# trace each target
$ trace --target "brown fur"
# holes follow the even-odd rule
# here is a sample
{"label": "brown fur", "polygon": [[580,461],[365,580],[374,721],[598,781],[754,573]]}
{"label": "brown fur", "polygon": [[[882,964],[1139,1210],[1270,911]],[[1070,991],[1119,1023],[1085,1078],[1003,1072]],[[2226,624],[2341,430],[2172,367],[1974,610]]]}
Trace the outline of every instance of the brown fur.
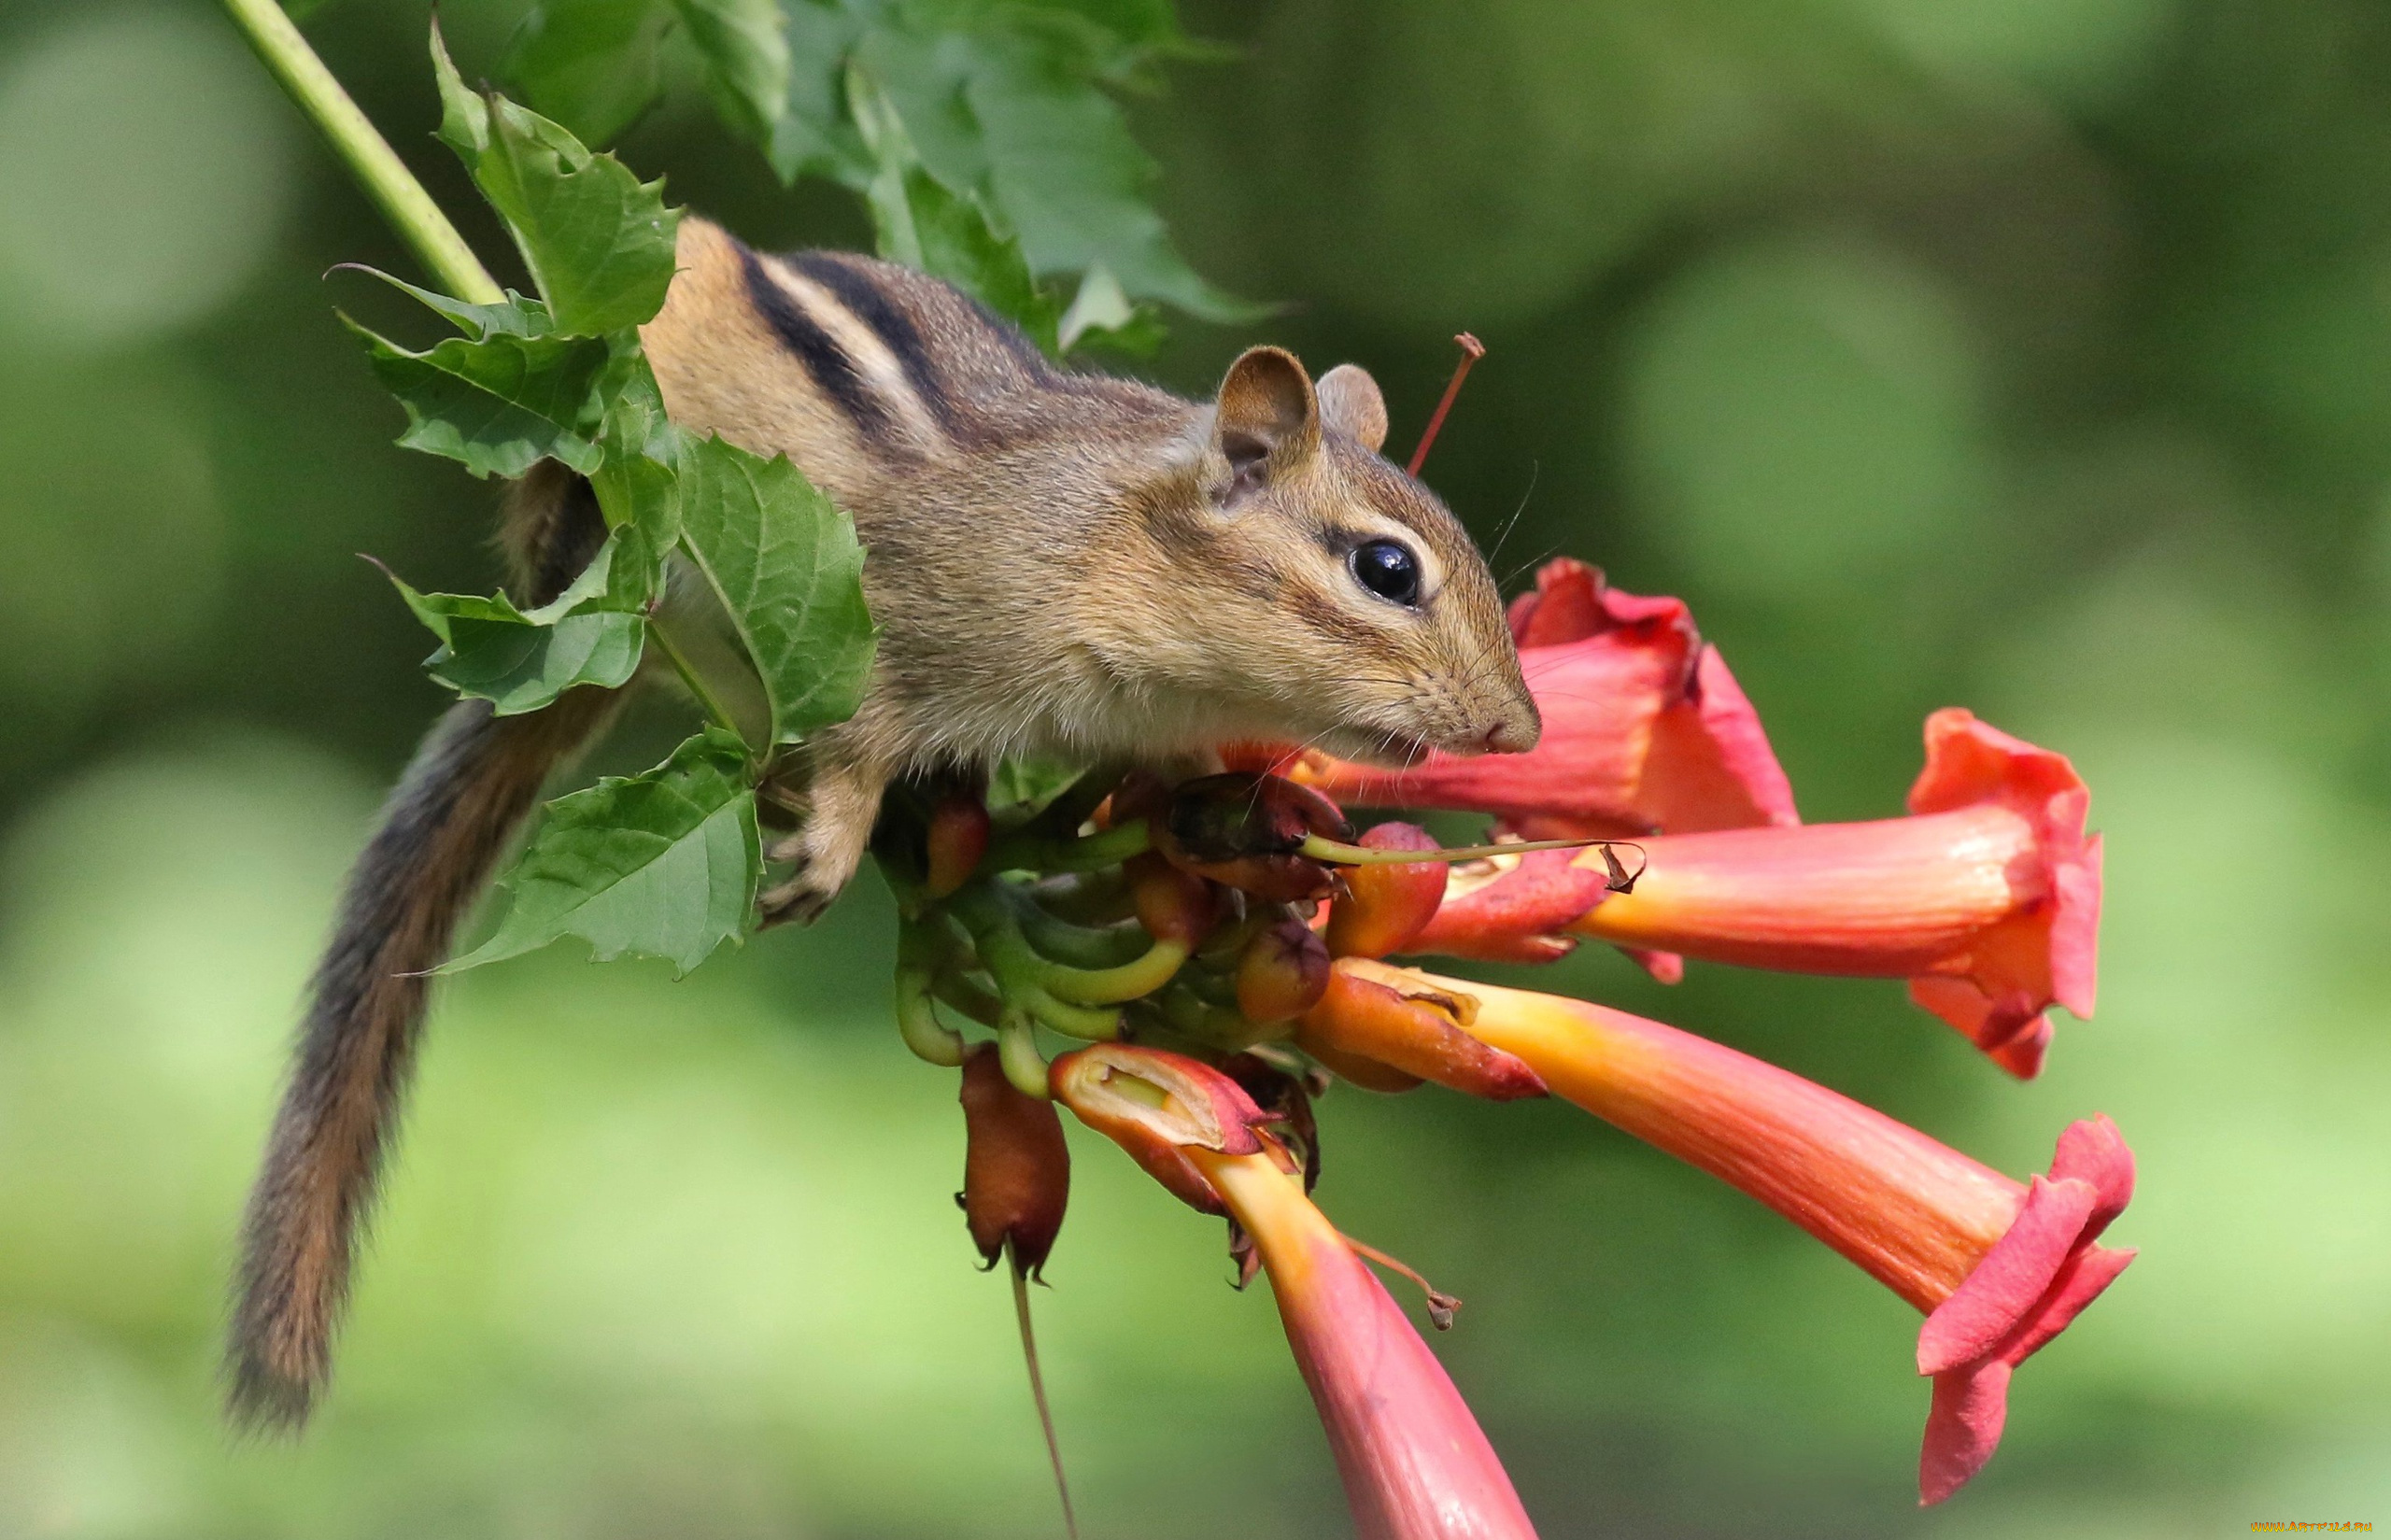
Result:
{"label": "brown fur", "polygon": [[[785,453],[852,516],[869,550],[863,583],[881,642],[863,708],[802,748],[803,827],[771,854],[799,868],[765,903],[771,918],[809,914],[842,888],[860,861],[887,782],[905,773],[982,767],[1010,754],[1042,751],[1095,760],[1186,763],[1235,740],[1298,741],[1368,759],[1531,747],[1539,728],[1491,576],[1464,531],[1430,492],[1378,456],[1387,419],[1376,384],[1351,364],[1312,384],[1292,354],[1257,347],[1236,361],[1213,403],[1196,404],[1137,383],[1057,370],[1015,332],[947,286],[898,267],[836,253],[759,257],[701,219],[680,224],[680,276],[643,338],[674,421],[763,454]],[[604,721],[610,699],[584,690],[532,716],[497,720],[476,702],[452,708],[412,763],[351,878],[248,1216],[231,1359],[233,1413],[247,1423],[296,1423],[324,1378],[353,1250],[419,1030],[426,980],[550,771]],[[585,563],[603,532],[586,482],[543,465],[514,502],[504,536],[521,594],[549,598]],[[1363,590],[1345,564],[1355,544],[1397,538],[1418,555],[1424,599],[1407,608]]]}

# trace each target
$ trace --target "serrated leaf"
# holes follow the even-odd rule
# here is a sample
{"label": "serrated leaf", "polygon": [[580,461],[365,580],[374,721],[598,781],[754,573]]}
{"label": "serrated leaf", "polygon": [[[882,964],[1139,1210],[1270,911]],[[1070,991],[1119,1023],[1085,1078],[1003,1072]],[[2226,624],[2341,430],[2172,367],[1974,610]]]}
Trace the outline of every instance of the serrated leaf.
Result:
{"label": "serrated leaf", "polygon": [[680,212],[664,207],[660,181],[643,184],[613,156],[593,154],[564,127],[500,96],[478,98],[466,90],[441,45],[435,27],[432,43],[444,106],[441,137],[454,148],[516,241],[559,333],[596,336],[644,323],[660,308],[674,268],[674,232]]}
{"label": "serrated leaf", "polygon": [[915,0],[896,6],[880,0],[783,0],[796,48],[791,86],[771,142],[771,160],[785,179],[821,171],[864,191],[879,168],[870,154],[858,155],[838,94],[836,69],[852,58],[884,86],[913,135],[924,166],[952,193],[984,197],[996,227],[1016,234],[1033,274],[1044,277],[1105,265],[1132,299],[1156,299],[1214,320],[1257,319],[1270,309],[1233,299],[1198,277],[1178,254],[1148,196],[1156,167],[1137,145],[1105,83],[1132,80],[1153,58],[1192,52],[1161,0]]}
{"label": "serrated leaf", "polygon": [[609,360],[603,340],[493,334],[479,339],[449,338],[422,352],[407,351],[344,316],[341,320],[364,343],[375,374],[405,408],[410,425],[398,441],[401,445],[459,460],[475,476],[519,477],[542,458],[552,458],[585,474],[599,469],[601,451],[577,429],[593,387]]}
{"label": "serrated leaf", "polygon": [[661,597],[662,561],[658,548],[645,531],[635,524],[613,530],[587,566],[553,601],[523,613],[526,619],[541,625],[552,625],[571,615],[613,611],[647,614]]}
{"label": "serrated leaf", "polygon": [[465,161],[470,172],[475,159],[488,147],[489,128],[488,105],[466,86],[446,49],[436,14],[431,23],[430,45],[444,115],[435,134]]}
{"label": "serrated leaf", "polygon": [[[581,685],[615,689],[630,681],[638,667],[645,638],[645,617],[634,610],[586,607],[568,614],[553,606],[528,615],[502,596],[422,594],[393,576],[391,580],[415,614],[443,643],[425,665],[432,677],[466,698],[488,699],[498,716],[519,714],[546,707],[566,690]],[[606,573],[598,572],[599,597],[603,597]]]}
{"label": "serrated leaf", "polygon": [[852,116],[878,168],[867,190],[882,257],[946,279],[1023,327],[1048,354],[1056,353],[1057,305],[1037,287],[1016,239],[999,230],[978,193],[953,193],[922,167],[908,129],[885,93],[860,65],[850,65],[848,87]]}
{"label": "serrated leaf", "polygon": [[544,304],[507,289],[505,302],[494,304],[467,302],[414,285],[388,273],[364,264],[345,263],[340,268],[367,274],[406,293],[477,339],[492,335],[535,337],[550,335],[555,328]]}
{"label": "serrated leaf", "polygon": [[986,207],[976,193],[962,198],[953,194],[922,169],[908,172],[903,183],[918,235],[922,269],[959,287],[1019,325],[1050,356],[1058,353],[1059,307],[1034,279],[1018,239],[997,230]]}
{"label": "serrated leaf", "polygon": [[782,7],[791,66],[785,94],[766,143],[767,157],[784,183],[793,183],[803,175],[822,174],[858,189],[870,179],[874,167],[846,113],[843,78],[847,60],[862,32],[862,20],[836,5],[817,0],[784,0]]}
{"label": "serrated leaf", "polygon": [[569,935],[587,941],[597,961],[632,954],[665,958],[683,975],[749,927],[761,868],[759,839],[746,752],[734,734],[711,728],[684,742],[664,764],[639,776],[602,779],[594,787],[556,800],[505,882],[512,899],[495,935],[441,971],[454,971],[525,954]]}
{"label": "serrated leaf", "polygon": [[850,520],[784,457],[763,459],[714,437],[687,445],[681,459],[679,484],[683,544],[721,602],[760,677],[771,710],[773,742],[787,742],[851,716],[861,700],[871,665],[874,638],[860,583],[864,554]]}
{"label": "serrated leaf", "polygon": [[1157,298],[1204,318],[1224,321],[1252,320],[1271,311],[1235,299],[1205,281],[1180,257],[1148,195],[1157,169],[1130,134],[1121,106],[1091,80],[1071,69],[1068,53],[1020,29],[974,34],[962,83],[963,99],[982,129],[991,202],[1020,236],[1031,266],[1037,273],[1080,272],[1101,262],[1132,298]]}
{"label": "serrated leaf", "polygon": [[788,94],[791,60],[779,0],[671,0],[694,47],[706,64],[709,88],[725,120],[740,134],[759,144],[767,143]]}
{"label": "serrated leaf", "polygon": [[563,124],[586,144],[604,144],[629,127],[653,104],[662,85],[657,48],[672,15],[659,0],[544,0],[525,15],[511,41],[503,73],[533,108]]}

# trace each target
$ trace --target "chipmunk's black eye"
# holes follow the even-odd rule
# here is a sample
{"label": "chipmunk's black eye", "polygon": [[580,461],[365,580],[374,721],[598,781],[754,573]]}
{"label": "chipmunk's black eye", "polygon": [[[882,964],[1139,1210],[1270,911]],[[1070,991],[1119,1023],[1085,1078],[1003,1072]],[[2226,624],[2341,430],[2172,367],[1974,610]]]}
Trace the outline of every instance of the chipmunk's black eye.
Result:
{"label": "chipmunk's black eye", "polygon": [[1376,596],[1408,607],[1416,606],[1420,600],[1422,578],[1419,561],[1412,551],[1397,542],[1376,539],[1357,546],[1349,557],[1349,567],[1359,584]]}

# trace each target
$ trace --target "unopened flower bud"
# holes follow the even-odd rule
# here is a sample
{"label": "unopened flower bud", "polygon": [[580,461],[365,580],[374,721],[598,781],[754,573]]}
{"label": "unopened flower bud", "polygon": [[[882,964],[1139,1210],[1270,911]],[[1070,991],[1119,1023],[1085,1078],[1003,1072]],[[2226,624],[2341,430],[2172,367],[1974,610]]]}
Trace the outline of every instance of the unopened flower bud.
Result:
{"label": "unopened flower bud", "polygon": [[1024,1095],[1008,1080],[997,1045],[983,1041],[969,1052],[963,1066],[959,1098],[968,1123],[965,1187],[958,1196],[973,1241],[987,1264],[993,1267],[1010,1247],[1015,1267],[1034,1277],[1048,1257],[1064,1218],[1068,1194],[1069,1159],[1059,1119],[1051,1102]]}
{"label": "unopened flower bud", "polygon": [[927,897],[940,899],[955,892],[978,867],[990,841],[990,818],[983,802],[978,797],[957,792],[940,800],[929,817],[927,837],[927,875],[925,890]]}
{"label": "unopened flower bud", "polygon": [[[1345,890],[1333,903],[1325,936],[1328,951],[1335,955],[1378,958],[1405,949],[1435,918],[1447,887],[1447,868],[1438,862],[1415,864],[1355,866],[1341,872]],[[1436,850],[1438,844],[1423,828],[1406,823],[1382,823],[1366,831],[1357,843],[1369,850]]]}
{"label": "unopened flower bud", "polygon": [[1290,918],[1276,923],[1256,933],[1239,954],[1235,985],[1239,1010],[1251,1022],[1265,1024],[1284,1021],[1302,1014],[1318,1003],[1330,982],[1330,954],[1319,936],[1300,921]]}
{"label": "unopened flower bud", "polygon": [[1522,1059],[1484,1043],[1465,1030],[1476,1010],[1475,996],[1428,984],[1416,972],[1365,959],[1339,959],[1321,1001],[1306,1013],[1296,1034],[1296,1044],[1333,1066],[1337,1055],[1359,1056],[1489,1100],[1507,1100],[1548,1095],[1543,1080]]}
{"label": "unopened flower bud", "polygon": [[1215,889],[1203,878],[1176,867],[1160,855],[1151,852],[1124,863],[1139,923],[1156,940],[1178,941],[1192,950],[1200,944],[1212,928],[1218,911]]}

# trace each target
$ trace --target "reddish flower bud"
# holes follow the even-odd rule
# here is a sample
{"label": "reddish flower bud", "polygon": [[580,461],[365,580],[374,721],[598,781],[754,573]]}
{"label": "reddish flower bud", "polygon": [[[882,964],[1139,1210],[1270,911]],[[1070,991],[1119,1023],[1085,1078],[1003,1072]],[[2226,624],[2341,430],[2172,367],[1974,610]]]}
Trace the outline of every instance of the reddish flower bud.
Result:
{"label": "reddish flower bud", "polygon": [[979,798],[957,793],[942,798],[930,814],[927,835],[927,867],[926,894],[932,898],[945,897],[958,889],[975,870],[989,843],[991,828],[987,809]]}
{"label": "reddish flower bud", "polygon": [[1547,1095],[1544,1081],[1526,1062],[1465,1032],[1477,1008],[1468,994],[1428,986],[1414,973],[1365,959],[1337,959],[1321,1001],[1304,1015],[1295,1042],[1335,1068],[1337,1056],[1362,1058],[1484,1098],[1500,1101]]}
{"label": "reddish flower bud", "polygon": [[1176,940],[1193,951],[1210,931],[1219,911],[1213,888],[1201,877],[1174,866],[1158,854],[1150,852],[1124,863],[1123,869],[1129,882],[1139,921],[1146,931],[1158,940]]}
{"label": "reddish flower bud", "polygon": [[1239,1086],[1222,1072],[1177,1053],[1124,1043],[1099,1043],[1061,1055],[1048,1072],[1051,1095],[1092,1128],[1112,1139],[1169,1192],[1197,1210],[1216,1215],[1226,1212],[1218,1194],[1184,1152],[1189,1145],[1238,1155],[1261,1152],[1265,1145],[1253,1130],[1268,1119]]}
{"label": "reddish flower bud", "polygon": [[1343,841],[1352,830],[1334,803],[1318,792],[1278,776],[1234,772],[1190,781],[1175,790],[1167,815],[1150,822],[1155,845],[1176,867],[1275,902],[1322,897],[1333,890],[1334,877],[1325,866],[1296,854],[1307,836],[1317,834]]}
{"label": "reddish flower bud", "polygon": [[[1334,900],[1325,935],[1328,950],[1337,956],[1381,957],[1406,949],[1436,915],[1445,895],[1448,870],[1441,863],[1356,866],[1342,870],[1343,892]],[[1372,850],[1436,850],[1438,844],[1425,830],[1414,825],[1390,822],[1374,826],[1357,843]]]}
{"label": "reddish flower bud", "polygon": [[1049,1255],[1064,1218],[1069,1185],[1069,1159],[1059,1119],[1051,1103],[1024,1095],[1008,1081],[996,1044],[983,1041],[969,1052],[963,1066],[959,1096],[968,1126],[965,1185],[959,1198],[973,1242],[990,1267],[1011,1248],[1015,1266],[1035,1277]]}
{"label": "reddish flower bud", "polygon": [[1235,985],[1240,1013],[1255,1024],[1278,1023],[1300,1015],[1316,1004],[1329,984],[1330,956],[1320,937],[1300,920],[1287,918],[1256,932],[1239,954]]}

